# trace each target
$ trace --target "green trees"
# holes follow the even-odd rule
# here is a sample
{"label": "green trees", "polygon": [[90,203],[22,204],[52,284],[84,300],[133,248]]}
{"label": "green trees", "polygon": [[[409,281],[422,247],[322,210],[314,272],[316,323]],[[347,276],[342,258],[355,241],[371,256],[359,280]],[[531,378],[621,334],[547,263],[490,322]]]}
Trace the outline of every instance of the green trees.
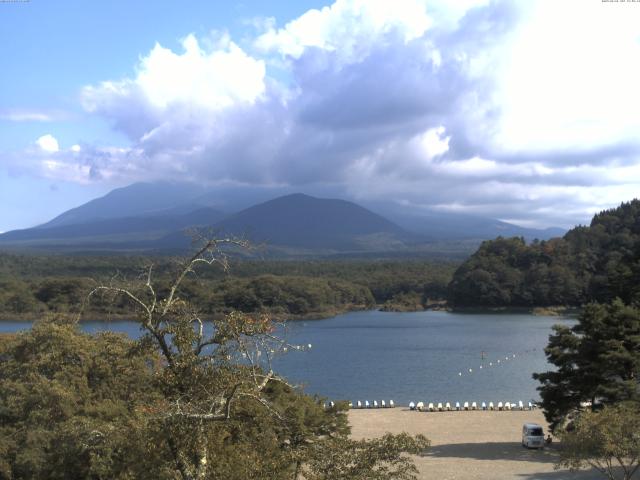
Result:
{"label": "green trees", "polygon": [[228,244],[243,247],[242,242],[206,240],[194,256],[175,269],[172,282],[156,284],[150,266],[140,282],[103,284],[93,289],[90,296],[107,302],[119,300],[136,315],[144,334],[138,342],[112,334],[93,336],[77,332],[74,325],[57,322],[37,323],[32,330],[2,340],[0,349],[0,479],[178,479],[273,480],[386,478],[402,480],[415,478],[415,468],[408,454],[421,452],[429,445],[425,437],[391,436],[369,441],[350,441],[344,403],[325,410],[320,399],[308,397],[292,387],[271,368],[272,357],[296,346],[286,344],[276,336],[275,325],[267,315],[234,312],[205,320],[184,291],[185,279],[213,265],[229,267],[222,248]]}
{"label": "green trees", "polygon": [[48,478],[52,479],[109,478],[126,478],[125,471],[133,478],[146,472],[159,473],[153,462],[154,452],[148,451],[146,442],[138,440],[145,428],[144,408],[155,403],[161,398],[153,383],[158,357],[147,346],[134,344],[123,336],[107,333],[91,336],[79,333],[73,325],[52,321],[36,323],[31,330],[12,337],[3,337],[0,349],[0,479]]}
{"label": "green trees", "polygon": [[631,480],[640,467],[640,411],[637,404],[621,404],[616,406],[609,406],[598,412],[587,411],[580,414],[570,429],[563,430],[560,434],[562,442],[559,465],[573,469],[577,469],[587,466],[594,467],[610,480]]}
{"label": "green trees", "polygon": [[588,403],[594,407],[600,404],[611,404],[629,400],[640,400],[640,310],[631,306],[627,306],[619,299],[609,304],[588,304],[579,317],[579,321],[574,327],[556,326],[545,351],[549,362],[557,367],[556,370],[534,374],[534,378],[541,382],[539,389],[547,419],[554,428],[562,423],[568,417],[582,410],[581,404]]}
{"label": "green trees", "polygon": [[[422,309],[427,303],[445,299],[447,286],[457,265],[453,263],[424,260],[407,261],[351,260],[259,261],[243,259],[233,263],[233,278],[218,270],[204,271],[196,278],[186,278],[182,285],[183,295],[204,314],[209,315],[238,310],[248,313],[264,312],[282,318],[318,318],[386,303],[389,309]],[[43,312],[69,313],[77,311],[79,305],[97,281],[107,283],[116,275],[121,281],[136,278],[149,262],[154,262],[154,280],[159,289],[168,288],[176,259],[164,257],[36,256],[15,255],[0,253],[0,319],[36,318]],[[85,311],[87,316],[126,315],[128,311],[124,302],[120,299],[114,302],[101,302],[95,299]]]}
{"label": "green trees", "polygon": [[449,300],[456,306],[518,306],[525,307],[559,305],[579,306],[591,300],[609,302],[618,297],[628,304],[640,299],[640,200],[634,200],[615,209],[602,212],[594,217],[589,227],[577,227],[571,230],[563,237],[540,242],[535,241],[528,245],[521,239],[515,238],[507,239],[501,238],[483,243],[476,253],[458,268],[449,286]]}

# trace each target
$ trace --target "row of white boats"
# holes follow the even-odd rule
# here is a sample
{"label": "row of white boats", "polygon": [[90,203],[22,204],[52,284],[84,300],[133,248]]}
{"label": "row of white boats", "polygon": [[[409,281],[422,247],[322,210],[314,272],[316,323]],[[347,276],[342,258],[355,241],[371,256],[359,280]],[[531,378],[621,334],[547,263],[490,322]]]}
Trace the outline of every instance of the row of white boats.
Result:
{"label": "row of white boats", "polygon": [[[461,411],[486,410],[495,411],[522,410],[533,410],[537,408],[537,403],[528,402],[526,406],[522,400],[515,403],[501,401],[496,404],[493,402],[481,402],[479,406],[477,402],[465,402],[461,405],[458,401],[453,406],[450,402],[426,403],[421,401],[416,403],[411,401],[408,408],[413,411],[427,412],[450,411]],[[392,408],[397,407],[393,400],[386,401],[382,399],[379,403],[376,399],[371,402],[367,400],[363,401],[358,400],[355,404],[349,401],[349,409]],[[325,404],[325,408],[332,408],[336,405],[332,400],[329,404]]]}
{"label": "row of white boats", "polygon": [[535,403],[529,402],[525,405],[523,401],[518,401],[517,403],[505,402],[500,401],[495,404],[492,402],[487,403],[482,401],[480,405],[476,401],[472,402],[464,402],[461,406],[460,402],[456,402],[453,406],[449,402],[436,404],[432,403],[425,404],[424,402],[417,402],[419,403],[410,402],[409,407],[410,410],[431,412],[442,411],[458,411],[481,410],[495,410],[499,411],[516,410],[532,410],[538,408]]}

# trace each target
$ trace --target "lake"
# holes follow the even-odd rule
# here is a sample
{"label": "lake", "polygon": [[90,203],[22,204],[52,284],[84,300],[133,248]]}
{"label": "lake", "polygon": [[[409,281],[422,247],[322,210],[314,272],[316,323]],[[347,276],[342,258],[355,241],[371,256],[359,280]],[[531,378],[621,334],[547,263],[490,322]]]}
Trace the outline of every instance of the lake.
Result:
{"label": "lake", "polygon": [[[349,313],[322,320],[289,322],[286,335],[288,341],[297,344],[311,344],[313,348],[304,352],[295,351],[275,360],[275,369],[293,382],[304,385],[306,393],[316,393],[331,399],[361,400],[392,399],[398,404],[421,401],[430,402],[499,401],[538,400],[537,383],[531,377],[532,373],[550,369],[543,352],[553,325],[558,323],[571,324],[574,320],[552,317],[502,313],[477,314],[431,311],[406,313],[367,311]],[[131,322],[93,322],[82,323],[84,331],[93,332],[107,329],[124,332],[135,338],[140,334],[138,324]],[[26,322],[0,322],[0,332],[14,331],[30,327]]]}

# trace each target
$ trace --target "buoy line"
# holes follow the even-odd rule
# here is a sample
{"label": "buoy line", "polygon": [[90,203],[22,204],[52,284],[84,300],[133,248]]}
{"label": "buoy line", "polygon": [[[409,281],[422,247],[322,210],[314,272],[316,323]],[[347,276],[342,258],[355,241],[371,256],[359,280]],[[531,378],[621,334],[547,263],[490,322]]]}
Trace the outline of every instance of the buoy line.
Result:
{"label": "buoy line", "polygon": [[472,367],[459,370],[457,376],[461,377],[465,375],[469,375],[480,370],[485,370],[489,368],[501,366],[512,360],[520,358],[537,351],[536,347],[519,352],[513,352],[506,354],[500,355],[492,360],[489,360],[486,356],[486,352],[481,352],[482,362],[476,370]]}

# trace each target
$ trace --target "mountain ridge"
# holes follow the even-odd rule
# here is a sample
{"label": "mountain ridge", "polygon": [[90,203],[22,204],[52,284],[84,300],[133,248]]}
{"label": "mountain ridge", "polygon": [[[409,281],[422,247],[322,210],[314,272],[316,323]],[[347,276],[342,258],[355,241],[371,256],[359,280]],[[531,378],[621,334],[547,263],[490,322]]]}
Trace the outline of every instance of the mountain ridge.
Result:
{"label": "mountain ridge", "polygon": [[90,248],[156,250],[188,248],[184,231],[191,227],[209,227],[221,233],[249,236],[253,241],[275,247],[291,247],[306,252],[323,252],[327,253],[379,251],[409,251],[424,243],[447,241],[480,241],[501,235],[546,239],[557,231],[528,229],[497,220],[471,216],[434,213],[419,215],[411,210],[404,214],[382,215],[352,201],[336,198],[320,198],[302,193],[288,193],[236,210],[232,207],[247,203],[247,199],[265,197],[270,191],[264,190],[243,198],[241,191],[234,196],[235,204],[227,202],[225,211],[212,207],[221,194],[187,184],[159,183],[137,183],[114,191],[63,213],[43,224],[33,228],[0,233],[0,246],[56,248]]}

